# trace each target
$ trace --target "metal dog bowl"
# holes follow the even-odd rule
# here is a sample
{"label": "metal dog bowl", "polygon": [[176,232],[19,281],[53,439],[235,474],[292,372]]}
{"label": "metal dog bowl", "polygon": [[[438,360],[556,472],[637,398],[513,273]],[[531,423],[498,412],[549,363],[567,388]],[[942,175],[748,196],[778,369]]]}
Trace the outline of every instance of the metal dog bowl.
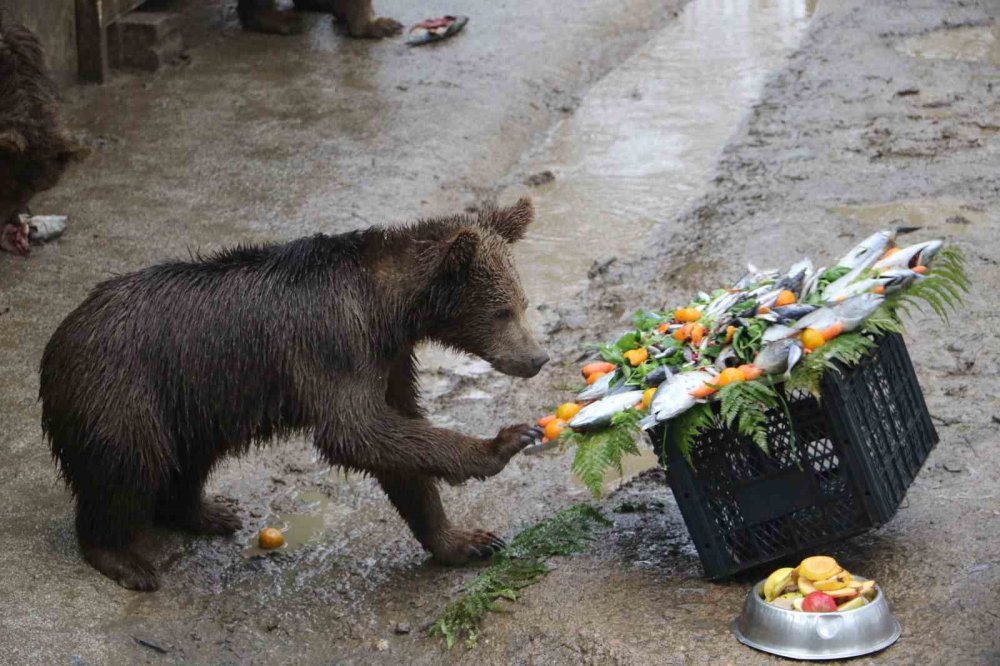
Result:
{"label": "metal dog bowl", "polygon": [[741,615],[732,622],[732,630],[738,640],[750,647],[784,657],[803,660],[823,660],[855,657],[879,651],[893,644],[900,637],[900,625],[892,613],[881,589],[877,585],[875,599],[863,608],[842,612],[815,613],[786,610],[767,604],[761,596],[762,580],[748,594]]}

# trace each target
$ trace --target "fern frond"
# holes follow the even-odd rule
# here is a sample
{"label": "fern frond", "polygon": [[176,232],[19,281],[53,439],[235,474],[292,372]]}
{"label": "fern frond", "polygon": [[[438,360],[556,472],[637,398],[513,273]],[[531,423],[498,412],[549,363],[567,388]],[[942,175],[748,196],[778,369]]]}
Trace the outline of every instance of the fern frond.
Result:
{"label": "fern frond", "polygon": [[861,359],[870,354],[877,344],[868,337],[858,333],[845,333],[829,341],[819,348],[804,357],[791,373],[789,380],[785,382],[785,391],[787,395],[799,390],[805,391],[813,395],[817,400],[821,399],[821,382],[823,374],[829,370],[840,371],[839,364],[848,365],[856,365]]}
{"label": "fern frond", "polygon": [[698,403],[669,422],[670,436],[684,458],[691,464],[691,451],[695,440],[700,434],[716,425],[716,419],[710,405],[706,403]]}
{"label": "fern frond", "polygon": [[733,428],[742,435],[748,438],[766,453],[769,452],[767,437],[767,411],[778,406],[779,396],[773,388],[761,381],[733,382],[719,391],[721,418],[726,427]]}
{"label": "fern frond", "polygon": [[895,309],[884,302],[864,323],[860,330],[861,333],[875,336],[881,336],[894,333],[903,333],[904,327]]}
{"label": "fern frond", "polygon": [[576,452],[571,467],[572,471],[597,499],[603,494],[605,473],[610,469],[623,473],[622,459],[627,455],[640,455],[636,441],[641,433],[638,425],[641,415],[634,408],[615,415],[610,426],[601,430],[581,433],[566,431],[561,439],[566,445],[576,445]]}

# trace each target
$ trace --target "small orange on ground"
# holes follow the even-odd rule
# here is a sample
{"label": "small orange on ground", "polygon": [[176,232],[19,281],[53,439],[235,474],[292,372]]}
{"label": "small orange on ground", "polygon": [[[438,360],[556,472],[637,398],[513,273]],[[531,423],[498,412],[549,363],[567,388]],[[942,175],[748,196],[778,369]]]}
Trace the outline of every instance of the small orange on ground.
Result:
{"label": "small orange on ground", "polygon": [[782,290],[779,294],[776,300],[774,305],[778,307],[792,304],[796,302],[796,296],[792,291],[788,290]]}
{"label": "small orange on ground", "polygon": [[647,360],[649,355],[646,349],[641,347],[625,352],[623,355],[633,367],[639,366],[640,365]]}
{"label": "small orange on ground", "polygon": [[547,425],[544,430],[544,436],[551,440],[557,439],[566,427],[566,421],[557,417]]}
{"label": "small orange on ground", "polygon": [[700,344],[704,336],[706,331],[705,327],[701,324],[696,323],[692,326],[690,337],[691,343],[694,345]]}
{"label": "small orange on ground", "polygon": [[737,330],[735,326],[730,325],[726,327],[726,332],[725,343],[727,344],[731,342]]}
{"label": "small orange on ground", "polygon": [[747,382],[758,378],[763,375],[763,370],[760,368],[752,364],[745,364],[738,367],[743,372]]}
{"label": "small orange on ground", "polygon": [[715,383],[719,386],[725,386],[734,382],[741,382],[746,381],[746,375],[739,367],[731,367],[723,370],[719,375]]}
{"label": "small orange on ground", "polygon": [[276,528],[268,527],[260,531],[258,539],[258,543],[260,548],[268,550],[281,547],[285,542],[282,532]]}
{"label": "small orange on ground", "polygon": [[716,392],[717,388],[710,384],[704,383],[690,392],[691,396],[697,399],[704,399]]}
{"label": "small orange on ground", "polygon": [[675,312],[675,319],[680,322],[697,322],[701,317],[701,313],[698,309],[686,307],[684,308],[678,308]]}
{"label": "small orange on ground", "polygon": [[805,328],[800,335],[800,339],[803,345],[806,349],[811,351],[820,347],[826,342],[826,339],[821,332],[813,328]]}
{"label": "small orange on ground", "polygon": [[607,373],[613,371],[615,367],[614,364],[604,361],[599,361],[586,364],[582,367],[581,371],[584,377],[588,377],[597,372]]}
{"label": "small orange on ground", "polygon": [[540,427],[544,428],[549,423],[556,418],[556,414],[549,414],[538,419],[537,424]]}
{"label": "small orange on ground", "polygon": [[559,406],[556,411],[556,416],[561,419],[568,421],[579,412],[582,407],[576,403],[568,402],[560,405]]}
{"label": "small orange on ground", "polygon": [[592,385],[595,382],[602,377],[607,375],[609,373],[605,372],[598,371],[591,374],[587,376],[587,380],[586,381],[588,385]]}
{"label": "small orange on ground", "polygon": [[822,331],[822,335],[825,341],[828,341],[840,335],[844,330],[844,326],[842,322],[837,322],[826,328]]}
{"label": "small orange on ground", "polygon": [[643,409],[648,409],[654,395],[657,389],[654,387],[644,390],[641,403]]}

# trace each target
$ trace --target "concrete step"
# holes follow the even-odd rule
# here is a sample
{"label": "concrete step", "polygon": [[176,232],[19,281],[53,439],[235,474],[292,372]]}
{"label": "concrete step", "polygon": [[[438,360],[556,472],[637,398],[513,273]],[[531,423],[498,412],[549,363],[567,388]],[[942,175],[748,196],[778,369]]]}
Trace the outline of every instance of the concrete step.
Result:
{"label": "concrete step", "polygon": [[155,71],[180,55],[184,47],[182,35],[180,31],[181,15],[176,13],[135,11],[125,15],[108,27],[108,53],[111,66],[118,68],[134,68],[149,71]]}

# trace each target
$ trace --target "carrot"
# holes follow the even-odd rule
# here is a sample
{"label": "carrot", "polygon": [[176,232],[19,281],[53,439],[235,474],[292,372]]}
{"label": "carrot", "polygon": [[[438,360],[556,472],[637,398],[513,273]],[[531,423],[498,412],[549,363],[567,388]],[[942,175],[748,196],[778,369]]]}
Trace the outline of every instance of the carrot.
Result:
{"label": "carrot", "polygon": [[926,274],[928,270],[928,266],[919,265],[911,269],[915,272],[921,274]]}
{"label": "carrot", "polygon": [[658,328],[658,333],[663,334],[667,333],[668,330],[670,325],[668,322],[663,322]]}
{"label": "carrot", "polygon": [[678,308],[675,312],[675,319],[679,322],[697,322],[701,317],[701,313],[698,309],[686,307],[684,308]]}
{"label": "carrot", "polygon": [[763,370],[760,368],[752,364],[745,364],[738,367],[744,374],[747,380],[748,381],[756,379],[763,375]]}
{"label": "carrot", "polygon": [[828,341],[841,334],[844,330],[844,326],[842,322],[837,322],[828,327],[821,332],[824,340]]}
{"label": "carrot", "polygon": [[537,422],[537,426],[544,428],[551,422],[557,418],[555,414],[550,414],[540,418]]}
{"label": "carrot", "polygon": [[615,369],[615,365],[611,363],[602,361],[585,364],[582,368],[581,371],[584,377],[588,378],[593,374],[597,372],[606,373],[613,371]]}
{"label": "carrot", "polygon": [[680,327],[679,329],[675,330],[672,336],[675,340],[683,342],[690,338],[692,329],[694,325],[689,322]]}
{"label": "carrot", "polygon": [[702,386],[696,388],[690,392],[691,396],[697,399],[703,399],[708,397],[717,391],[715,387],[707,383],[703,383]]}
{"label": "carrot", "polygon": [[586,381],[588,385],[592,385],[594,383],[599,379],[604,376],[608,374],[607,372],[594,372],[588,375]]}
{"label": "carrot", "polygon": [[757,314],[766,314],[770,312],[771,311],[770,307],[766,306],[760,306],[757,310]]}
{"label": "carrot", "polygon": [[872,290],[873,293],[878,294],[880,295],[885,293],[885,286],[883,285],[876,285]]}

